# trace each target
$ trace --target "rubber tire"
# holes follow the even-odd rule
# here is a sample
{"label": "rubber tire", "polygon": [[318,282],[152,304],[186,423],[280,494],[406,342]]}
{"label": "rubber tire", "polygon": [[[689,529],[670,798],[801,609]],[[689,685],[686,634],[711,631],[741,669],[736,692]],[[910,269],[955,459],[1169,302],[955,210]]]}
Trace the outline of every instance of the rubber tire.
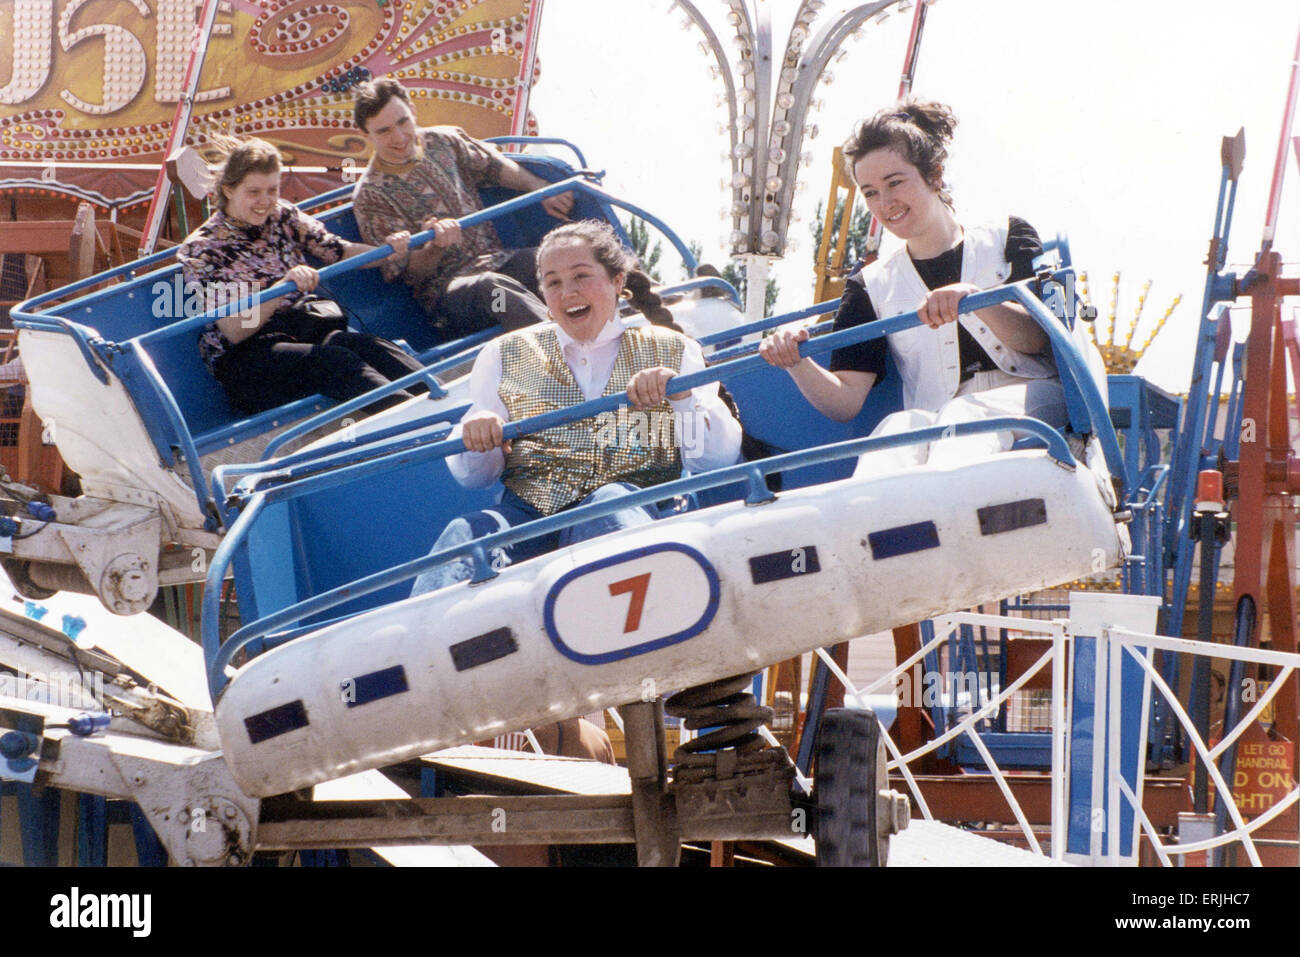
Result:
{"label": "rubber tire", "polygon": [[888,788],[886,753],[877,718],[871,710],[844,708],[825,711],[816,741],[812,798],[816,809],[815,845],[817,867],[884,867],[888,861],[889,834],[880,835],[878,824],[878,793]]}

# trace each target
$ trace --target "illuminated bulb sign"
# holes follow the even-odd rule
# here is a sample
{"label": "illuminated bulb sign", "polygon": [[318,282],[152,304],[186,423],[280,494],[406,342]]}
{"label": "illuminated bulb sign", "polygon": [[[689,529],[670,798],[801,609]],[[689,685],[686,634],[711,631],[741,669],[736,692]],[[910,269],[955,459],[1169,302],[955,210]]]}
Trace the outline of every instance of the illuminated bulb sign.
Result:
{"label": "illuminated bulb sign", "polygon": [[[454,123],[480,136],[509,134],[517,100],[531,0],[386,0],[333,0],[233,0],[221,3],[208,46],[188,142],[200,144],[209,132],[259,136],[275,142],[292,162],[332,165],[367,154],[364,143],[351,126],[353,86],[374,76],[394,75],[409,88],[421,124]],[[9,160],[120,162],[159,157],[180,98],[203,0],[10,0],[0,4],[0,163]]]}

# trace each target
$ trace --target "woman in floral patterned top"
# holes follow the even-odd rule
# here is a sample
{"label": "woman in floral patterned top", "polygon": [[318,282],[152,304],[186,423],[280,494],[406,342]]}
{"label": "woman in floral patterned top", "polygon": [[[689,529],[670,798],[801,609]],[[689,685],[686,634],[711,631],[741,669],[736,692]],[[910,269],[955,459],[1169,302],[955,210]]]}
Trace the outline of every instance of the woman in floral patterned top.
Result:
{"label": "woman in floral patterned top", "polygon": [[[324,225],[279,198],[280,158],[274,146],[255,138],[232,147],[221,170],[215,191],[218,210],[177,249],[186,283],[198,283],[208,294],[206,301],[234,301],[282,281],[294,281],[299,291],[246,312],[223,317],[204,329],[199,340],[200,355],[236,407],[249,415],[318,393],[343,402],[422,368],[419,362],[388,340],[347,330],[336,305],[309,295],[318,286],[318,272],[305,262],[308,254],[329,264],[376,247],[350,242],[329,232]],[[410,234],[402,232],[385,237],[395,250],[392,258],[405,259]],[[366,407],[372,413],[412,397],[410,392],[401,391]]]}

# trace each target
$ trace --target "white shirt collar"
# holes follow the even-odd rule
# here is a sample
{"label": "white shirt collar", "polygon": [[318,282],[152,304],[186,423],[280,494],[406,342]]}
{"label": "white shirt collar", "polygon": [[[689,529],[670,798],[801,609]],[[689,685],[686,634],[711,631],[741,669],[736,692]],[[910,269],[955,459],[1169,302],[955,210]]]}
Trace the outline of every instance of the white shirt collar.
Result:
{"label": "white shirt collar", "polygon": [[625,329],[635,324],[640,317],[628,317],[616,316],[604,325],[594,340],[586,341],[574,339],[564,332],[558,323],[554,323],[555,331],[562,352],[572,346],[579,348],[595,348],[617,340],[622,334]]}

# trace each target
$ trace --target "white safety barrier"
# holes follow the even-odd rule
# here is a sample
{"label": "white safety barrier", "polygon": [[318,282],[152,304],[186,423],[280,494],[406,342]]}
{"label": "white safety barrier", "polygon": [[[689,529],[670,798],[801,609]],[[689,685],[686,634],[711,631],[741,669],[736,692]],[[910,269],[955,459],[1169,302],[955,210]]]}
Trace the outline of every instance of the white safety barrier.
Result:
{"label": "white safety barrier", "polygon": [[1005,776],[979,735],[977,724],[992,715],[1044,667],[1051,663],[1053,687],[1052,704],[1051,838],[1052,860],[1063,860],[1066,842],[1066,785],[1067,723],[1065,717],[1068,625],[1062,620],[1047,621],[972,613],[953,613],[935,620],[937,635],[900,664],[862,690],[857,688],[826,650],[818,649],[817,654],[860,707],[867,707],[866,696],[883,688],[894,689],[899,677],[905,675],[928,654],[947,643],[962,624],[999,628],[1049,636],[1053,644],[1022,675],[985,702],[976,702],[971,714],[921,748],[902,754],[882,723],[883,738],[891,757],[888,768],[901,774],[907,783],[914,803],[926,820],[934,818],[908,765],[964,733],[970,738],[1008,804],[1033,853],[1046,856]]}
{"label": "white safety barrier", "polygon": [[[1178,845],[1164,844],[1143,810],[1141,780],[1136,793],[1115,772],[1108,775],[1107,784],[1110,794],[1109,808],[1116,826],[1120,793],[1133,808],[1162,865],[1171,866],[1171,857],[1223,846],[1240,841],[1252,866],[1263,866],[1251,835],[1300,801],[1300,785],[1247,825],[1231,797],[1231,791],[1217,768],[1216,761],[1264,712],[1268,705],[1300,665],[1300,654],[1288,653],[1133,632],[1123,628],[1111,628],[1104,631],[1108,642],[1108,675],[1111,683],[1117,683],[1124,654],[1128,655],[1142,667],[1149,686],[1153,685],[1163,696],[1167,705],[1186,731],[1219,795],[1228,796],[1224,803],[1233,826],[1232,830],[1208,840]],[[1154,649],[1272,666],[1280,669],[1269,687],[1229,733],[1212,749],[1198,734],[1189,715],[1152,663]],[[1120,744],[1116,707],[1114,701],[1106,749],[1112,755],[1111,768],[1117,767]],[[1112,842],[1112,861],[1118,849]]]}

